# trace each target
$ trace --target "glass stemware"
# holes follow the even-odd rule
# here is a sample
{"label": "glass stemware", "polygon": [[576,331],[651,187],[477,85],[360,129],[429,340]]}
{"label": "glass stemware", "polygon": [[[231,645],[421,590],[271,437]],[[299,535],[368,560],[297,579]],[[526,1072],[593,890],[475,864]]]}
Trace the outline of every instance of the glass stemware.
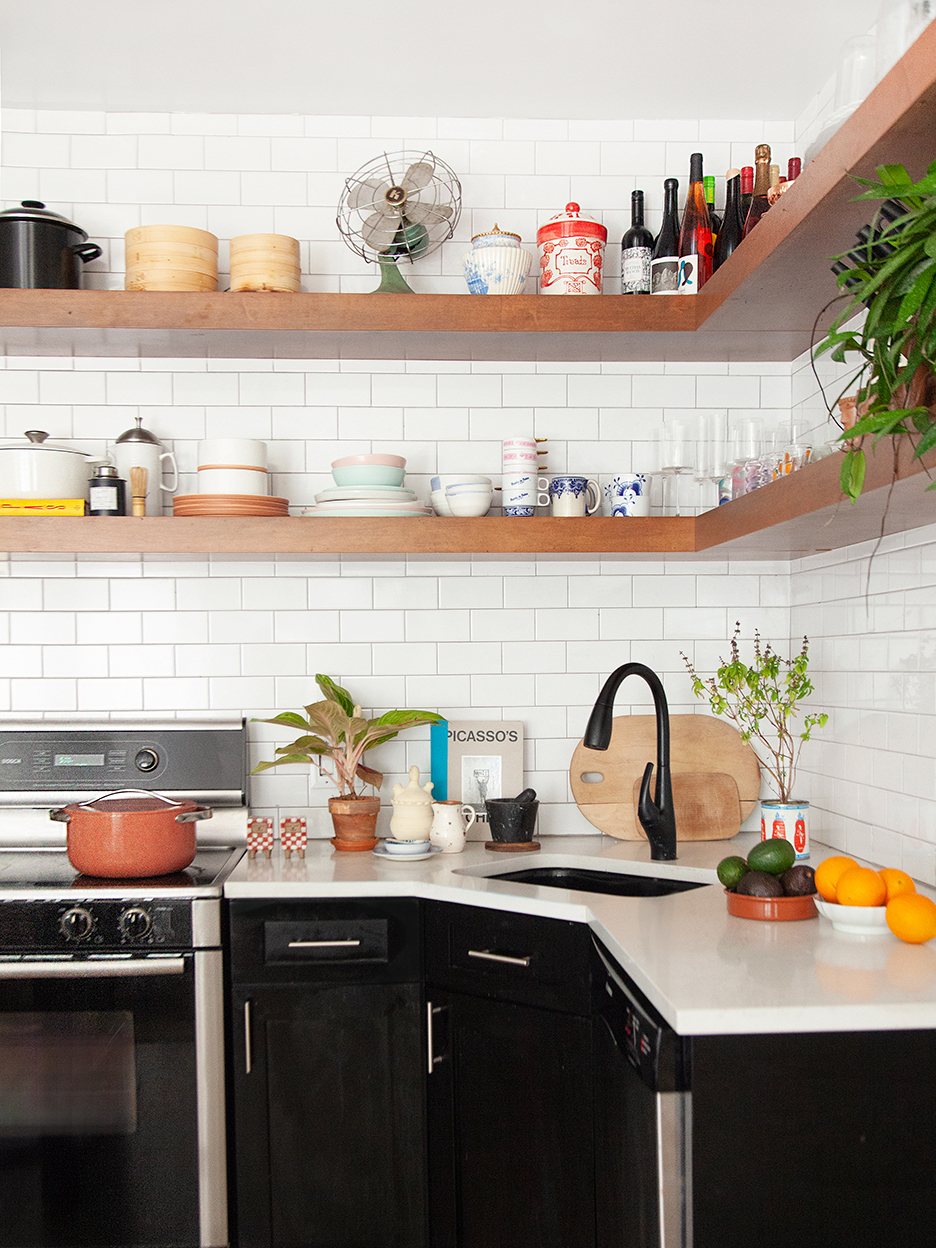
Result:
{"label": "glass stemware", "polygon": [[692,474],[694,465],[694,454],[688,420],[681,418],[672,418],[665,421],[659,432],[660,467],[663,478],[663,511],[665,515],[682,515],[679,484],[680,477]]}

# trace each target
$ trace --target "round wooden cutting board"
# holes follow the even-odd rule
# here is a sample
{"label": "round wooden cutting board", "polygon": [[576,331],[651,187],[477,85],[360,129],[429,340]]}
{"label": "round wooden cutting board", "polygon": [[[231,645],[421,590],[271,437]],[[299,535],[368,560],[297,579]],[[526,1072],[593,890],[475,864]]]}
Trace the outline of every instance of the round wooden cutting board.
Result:
{"label": "round wooden cutting board", "polygon": [[[755,752],[730,723],[707,715],[675,715],[670,717],[670,761],[678,840],[718,840],[733,837],[756,806],[760,792],[760,768]],[[588,750],[580,740],[573,754],[570,770],[571,789],[576,802],[585,818],[602,832],[623,840],[647,839],[637,817],[637,799],[645,764],[656,761],[656,721],[653,715],[627,715],[613,718],[611,742],[607,751]],[[655,790],[655,769],[651,781],[651,796]]]}

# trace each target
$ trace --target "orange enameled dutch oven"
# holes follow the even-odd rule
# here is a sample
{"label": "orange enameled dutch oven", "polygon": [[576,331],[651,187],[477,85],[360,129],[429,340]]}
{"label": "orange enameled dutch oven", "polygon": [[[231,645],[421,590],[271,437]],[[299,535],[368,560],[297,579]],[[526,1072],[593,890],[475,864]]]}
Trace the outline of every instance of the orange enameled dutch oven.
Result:
{"label": "orange enameled dutch oven", "polygon": [[180,871],[192,863],[196,850],[195,822],[212,816],[212,810],[187,799],[178,800],[142,790],[122,790],[81,803],[50,810],[50,818],[67,824],[67,855],[73,867],[83,874],[108,878],[134,878],[165,875]]}

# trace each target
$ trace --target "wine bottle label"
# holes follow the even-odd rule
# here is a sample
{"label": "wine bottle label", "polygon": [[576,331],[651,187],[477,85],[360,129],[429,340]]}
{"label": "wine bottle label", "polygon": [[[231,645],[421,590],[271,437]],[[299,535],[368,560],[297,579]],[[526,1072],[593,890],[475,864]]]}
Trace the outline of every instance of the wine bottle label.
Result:
{"label": "wine bottle label", "polygon": [[679,261],[677,294],[697,294],[699,289],[698,275],[699,271],[699,256],[695,254],[680,257]]}
{"label": "wine bottle label", "polygon": [[679,258],[675,257],[660,257],[651,261],[650,270],[651,294],[667,295],[678,293]]}
{"label": "wine bottle label", "polygon": [[622,277],[621,294],[649,293],[651,288],[651,249],[647,247],[625,248],[622,252]]}

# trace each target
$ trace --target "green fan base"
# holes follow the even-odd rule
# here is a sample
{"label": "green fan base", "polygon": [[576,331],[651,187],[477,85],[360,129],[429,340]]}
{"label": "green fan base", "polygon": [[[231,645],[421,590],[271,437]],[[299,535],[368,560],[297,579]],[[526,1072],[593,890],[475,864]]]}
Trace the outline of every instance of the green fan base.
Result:
{"label": "green fan base", "polygon": [[381,283],[373,293],[415,293],[400,273],[397,264],[394,260],[379,258],[378,262],[381,269]]}

